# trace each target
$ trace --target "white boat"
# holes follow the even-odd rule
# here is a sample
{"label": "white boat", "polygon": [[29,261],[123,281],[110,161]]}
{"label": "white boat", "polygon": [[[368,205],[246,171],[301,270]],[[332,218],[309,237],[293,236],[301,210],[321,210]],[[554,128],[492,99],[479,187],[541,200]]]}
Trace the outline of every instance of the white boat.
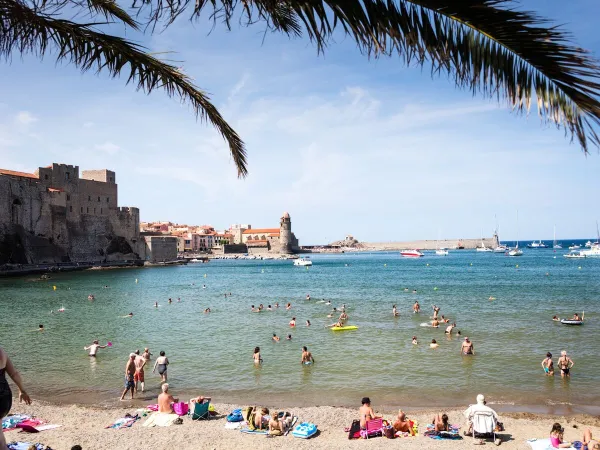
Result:
{"label": "white boat", "polygon": [[508,256],[513,257],[518,257],[523,255],[523,251],[519,249],[519,244],[518,237],[519,239],[518,232],[519,234],[518,219],[518,210],[517,212],[517,239],[515,248],[509,250],[508,255]]}
{"label": "white boat", "polygon": [[562,249],[562,245],[558,244],[556,240],[556,226],[554,226],[554,231],[553,244],[553,248],[556,249]]}
{"label": "white boat", "polygon": [[583,252],[574,251],[572,251],[568,254],[562,255],[566,258],[573,259],[579,259],[586,258],[586,256],[581,253]]}
{"label": "white boat", "polygon": [[579,253],[585,257],[600,257],[600,243],[595,242],[591,244],[591,248],[588,250],[584,250]]}
{"label": "white boat", "polygon": [[534,241],[526,246],[529,248],[547,248],[547,245],[540,240],[537,242]]}
{"label": "white boat", "polygon": [[508,250],[509,252],[509,247],[505,245],[500,245],[494,249],[493,250],[494,253],[506,253]]}
{"label": "white boat", "polygon": [[201,260],[194,258],[189,261],[191,263],[202,263],[202,260]]}
{"label": "white boat", "polygon": [[440,248],[435,251],[436,255],[441,256],[448,256],[449,253],[447,249],[445,248]]}
{"label": "white boat", "polygon": [[586,249],[587,248],[591,248],[592,244],[592,242],[588,240],[585,244]]}
{"label": "white boat", "polygon": [[423,253],[416,249],[412,250],[403,250],[400,252],[401,256],[406,257],[423,257],[424,255]]}
{"label": "white boat", "polygon": [[481,238],[481,247],[476,247],[476,251],[479,252],[491,252],[494,251],[490,248],[486,247],[484,242],[483,239],[483,233],[481,233],[482,237]]}
{"label": "white boat", "polygon": [[313,263],[312,262],[308,257],[301,257],[299,258],[294,260],[293,265],[296,266],[312,266]]}
{"label": "white boat", "polygon": [[581,246],[579,245],[573,244],[573,245],[568,247],[569,250],[577,250],[581,248]]}

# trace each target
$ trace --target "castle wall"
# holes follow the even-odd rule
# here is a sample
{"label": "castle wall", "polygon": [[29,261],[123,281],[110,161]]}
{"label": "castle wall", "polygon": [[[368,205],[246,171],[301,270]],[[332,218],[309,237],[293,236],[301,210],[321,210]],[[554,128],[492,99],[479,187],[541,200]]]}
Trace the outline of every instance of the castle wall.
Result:
{"label": "castle wall", "polygon": [[144,246],[144,259],[151,263],[175,261],[177,258],[177,238],[173,236],[143,236]]}

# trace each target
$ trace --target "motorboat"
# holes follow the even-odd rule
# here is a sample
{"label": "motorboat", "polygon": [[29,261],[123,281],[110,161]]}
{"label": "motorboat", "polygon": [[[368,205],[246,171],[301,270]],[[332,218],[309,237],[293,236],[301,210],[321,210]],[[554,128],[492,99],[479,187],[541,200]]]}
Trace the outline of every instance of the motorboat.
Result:
{"label": "motorboat", "polygon": [[447,249],[445,248],[440,248],[435,251],[436,255],[441,256],[448,256],[449,253]]}
{"label": "motorboat", "polygon": [[535,249],[536,248],[547,248],[548,246],[540,240],[538,242],[534,241],[531,243],[527,245],[527,248]]}
{"label": "motorboat", "polygon": [[586,249],[587,248],[591,248],[592,246],[592,242],[588,240],[585,244]]}
{"label": "motorboat", "polygon": [[423,257],[424,255],[423,253],[416,249],[412,250],[403,250],[400,252],[401,256],[406,257]]}
{"label": "motorboat", "polygon": [[312,262],[309,257],[301,257],[299,258],[294,260],[293,265],[296,266],[312,266],[313,263]]}
{"label": "motorboat", "polygon": [[587,257],[581,252],[577,251],[572,251],[567,254],[563,255],[566,258],[575,259],[579,259]]}
{"label": "motorboat", "polygon": [[523,251],[518,248],[518,246],[513,249],[509,250],[508,255],[508,256],[513,257],[523,256]]}
{"label": "motorboat", "polygon": [[576,244],[572,244],[574,245],[568,247],[569,250],[577,250],[581,248],[581,246]]}
{"label": "motorboat", "polygon": [[509,252],[509,247],[505,245],[500,245],[494,249],[493,250],[494,253],[506,253],[508,250]]}
{"label": "motorboat", "polygon": [[592,243],[591,248],[588,250],[579,251],[581,252],[579,253],[585,257],[600,257],[600,244],[596,243]]}

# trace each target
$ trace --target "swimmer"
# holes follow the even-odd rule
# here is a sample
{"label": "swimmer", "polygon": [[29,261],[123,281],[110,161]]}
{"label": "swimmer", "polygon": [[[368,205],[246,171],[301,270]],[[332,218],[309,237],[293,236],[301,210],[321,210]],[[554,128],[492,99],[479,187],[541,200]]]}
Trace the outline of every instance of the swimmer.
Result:
{"label": "swimmer", "polygon": [[496,300],[496,298],[492,296],[490,296],[489,298],[489,302],[490,301]]}
{"label": "swimmer", "polygon": [[206,314],[211,312],[211,309],[210,308],[206,308],[204,311],[205,315]]}
{"label": "swimmer", "polygon": [[432,305],[433,311],[433,319],[437,319],[440,308],[435,305]]}
{"label": "swimmer", "polygon": [[267,310],[268,311],[272,311],[272,309],[271,305],[268,305]]}
{"label": "swimmer", "polygon": [[306,300],[311,300],[310,294],[307,294],[306,296]]}
{"label": "swimmer", "polygon": [[106,285],[104,287],[105,289],[109,287],[110,286]]}
{"label": "swimmer", "polygon": [[126,316],[131,317],[133,317],[133,313],[131,312]]}
{"label": "swimmer", "polygon": [[264,305],[261,303],[258,308],[260,312],[261,311],[264,309]]}
{"label": "swimmer", "polygon": [[435,328],[438,328],[439,326],[439,320],[438,322],[437,318],[434,318],[431,323],[431,326]]}
{"label": "swimmer", "polygon": [[449,319],[446,319],[444,315],[442,315],[440,322],[443,323],[449,323]]}
{"label": "swimmer", "polygon": [[179,297],[177,301],[180,302],[181,302],[181,299]]}
{"label": "swimmer", "polygon": [[169,305],[170,304],[172,304],[172,300],[170,297],[168,300]]}
{"label": "swimmer", "polygon": [[418,341],[416,336],[413,336],[412,339],[412,344],[414,345],[418,345]]}
{"label": "swimmer", "polygon": [[290,308],[292,307],[291,303],[288,303],[286,306],[286,310],[292,309]]}
{"label": "swimmer", "polygon": [[440,345],[435,341],[437,340],[433,339],[432,340],[430,344],[430,348],[436,348]]}
{"label": "swimmer", "polygon": [[131,318],[133,317],[133,313],[131,311],[128,315],[122,316],[120,317],[123,318]]}
{"label": "swimmer", "polygon": [[325,304],[326,305],[331,305],[331,301],[328,300]]}
{"label": "swimmer", "polygon": [[292,335],[290,334],[288,334],[286,338],[286,340],[292,340]]}
{"label": "swimmer", "polygon": [[94,340],[92,344],[89,346],[84,347],[84,350],[89,350],[89,356],[92,357],[96,357],[97,351],[98,349],[108,347],[105,345],[106,346],[99,345],[99,341],[98,340]]}
{"label": "swimmer", "polygon": [[206,285],[204,283],[202,287],[204,289],[206,289]]}
{"label": "swimmer", "polygon": [[255,312],[255,305],[251,305],[251,311],[254,312]]}
{"label": "swimmer", "polygon": [[413,289],[412,293],[415,294],[417,293],[417,290],[415,289]]}
{"label": "swimmer", "polygon": [[552,319],[554,321],[560,321],[560,318],[558,316],[554,315]]}
{"label": "swimmer", "polygon": [[295,327],[296,325],[296,319],[294,316],[290,322],[289,321],[289,326],[291,327]]}
{"label": "swimmer", "polygon": [[413,313],[420,313],[421,309],[418,301],[416,301],[413,306]]}
{"label": "swimmer", "polygon": [[329,325],[329,328],[339,328],[344,326],[345,325],[341,322],[339,321],[333,324]]}
{"label": "swimmer", "polygon": [[571,358],[567,355],[567,352],[563,350],[561,353],[561,356],[558,361],[558,365],[560,369],[561,373],[561,377],[566,377],[570,378],[570,371],[574,365],[574,363]]}
{"label": "swimmer", "polygon": [[393,305],[392,312],[393,316],[396,317],[400,315],[398,311],[397,312],[397,308],[396,305]]}
{"label": "swimmer", "polygon": [[342,311],[345,312],[346,306],[346,304],[344,303],[341,308]]}
{"label": "swimmer", "polygon": [[88,294],[88,299],[89,301],[93,301],[95,299],[94,295],[90,294],[89,296]]}
{"label": "swimmer", "polygon": [[457,332],[457,336],[461,336],[461,332],[459,329]]}
{"label": "swimmer", "polygon": [[273,332],[272,340],[276,342],[279,342],[280,340],[280,338],[274,333]]}
{"label": "swimmer", "polygon": [[311,326],[311,324],[310,320],[306,320],[306,325],[307,327]]}
{"label": "swimmer", "polygon": [[37,331],[44,331],[44,327],[43,324],[40,324]]}
{"label": "swimmer", "polygon": [[408,288],[404,288],[404,292],[408,292],[410,290]]}
{"label": "swimmer", "polygon": [[310,352],[308,351],[306,346],[303,346],[302,351],[301,364],[311,364],[315,362],[314,358]]}
{"label": "swimmer", "polygon": [[274,306],[274,308],[279,308],[279,304],[277,301]]}
{"label": "swimmer", "polygon": [[450,336],[452,333],[453,328],[457,327],[456,326],[456,323],[453,323],[446,328],[445,333],[446,334],[448,334]]}
{"label": "swimmer", "polygon": [[473,344],[469,339],[468,337],[465,337],[463,342],[461,346],[461,354],[466,355],[474,355],[474,348]]}
{"label": "swimmer", "polygon": [[154,303],[154,307],[157,308],[158,308],[158,304],[156,300]]}
{"label": "swimmer", "polygon": [[260,349],[259,347],[255,347],[253,357],[254,363],[257,365],[261,364],[263,361],[263,360],[260,354]]}
{"label": "swimmer", "polygon": [[552,353],[548,352],[545,359],[543,360],[541,364],[543,369],[547,376],[554,376],[554,370],[552,358]]}

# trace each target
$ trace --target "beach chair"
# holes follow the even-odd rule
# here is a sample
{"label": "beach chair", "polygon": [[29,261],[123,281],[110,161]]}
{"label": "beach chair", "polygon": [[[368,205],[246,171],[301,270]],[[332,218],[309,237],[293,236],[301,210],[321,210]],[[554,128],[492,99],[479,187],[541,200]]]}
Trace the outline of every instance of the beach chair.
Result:
{"label": "beach chair", "polygon": [[199,403],[194,403],[194,407],[192,415],[192,420],[194,420],[209,419],[210,417],[209,408],[210,402],[206,401],[207,402]]}
{"label": "beach chair", "polygon": [[379,418],[377,419],[373,419],[366,422],[366,429],[361,430],[361,437],[368,439],[371,437],[382,436],[384,432],[383,419]]}
{"label": "beach chair", "polygon": [[479,439],[488,439],[492,438],[496,445],[500,445],[500,439],[498,439],[495,432],[496,426],[496,420],[492,412],[488,411],[477,411],[473,413],[472,420],[472,435],[474,440]]}

